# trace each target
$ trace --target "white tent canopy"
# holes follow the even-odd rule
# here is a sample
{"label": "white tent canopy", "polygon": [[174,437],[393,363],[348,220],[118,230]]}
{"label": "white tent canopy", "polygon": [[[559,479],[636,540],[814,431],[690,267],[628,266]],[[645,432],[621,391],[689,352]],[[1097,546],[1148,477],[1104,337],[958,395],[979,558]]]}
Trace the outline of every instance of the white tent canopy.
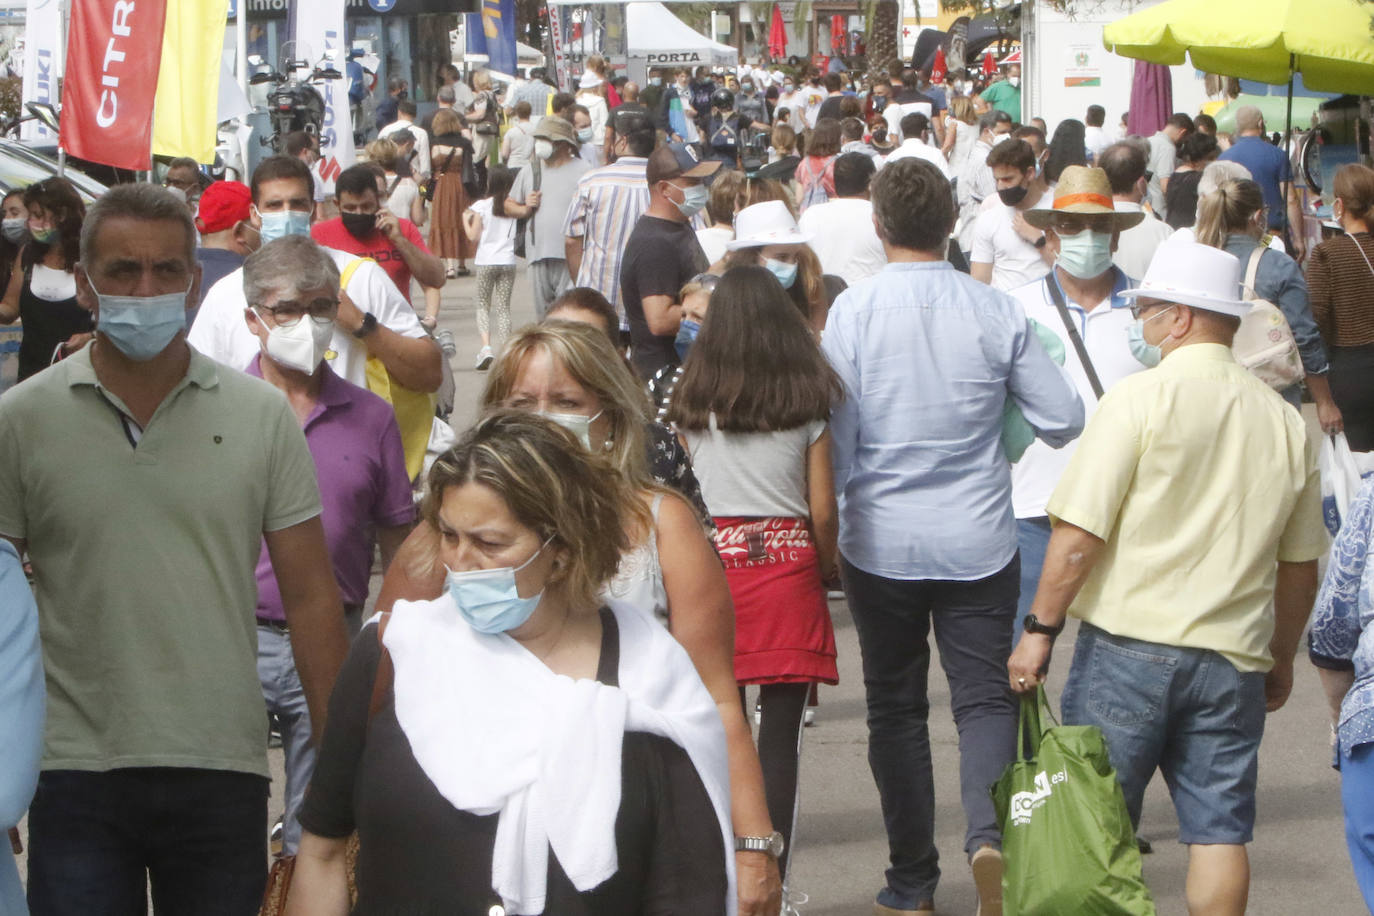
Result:
{"label": "white tent canopy", "polygon": [[738,49],[718,42],[695,31],[658,0],[625,4],[629,76],[643,84],[649,67],[733,67],[738,61]]}

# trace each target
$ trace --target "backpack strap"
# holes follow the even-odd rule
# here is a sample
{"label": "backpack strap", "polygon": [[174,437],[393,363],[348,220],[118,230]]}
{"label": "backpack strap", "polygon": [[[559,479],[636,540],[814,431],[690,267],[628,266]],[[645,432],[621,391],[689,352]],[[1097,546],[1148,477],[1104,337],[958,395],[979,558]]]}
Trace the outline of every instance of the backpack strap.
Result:
{"label": "backpack strap", "polygon": [[345,291],[353,276],[359,267],[366,262],[371,262],[375,263],[372,258],[366,257],[358,257],[349,262],[341,272],[340,279],[340,287],[341,291]]}
{"label": "backpack strap", "polygon": [[383,642],[384,632],[391,615],[389,611],[381,614],[376,629],[376,636],[381,652],[368,707],[367,720],[369,724],[382,705],[386,694],[394,682],[394,663]]}
{"label": "backpack strap", "polygon": [[1263,245],[1253,250],[1248,261],[1242,293],[1244,299],[1250,300],[1258,297],[1256,286],[1257,273],[1260,261],[1266,249]]}

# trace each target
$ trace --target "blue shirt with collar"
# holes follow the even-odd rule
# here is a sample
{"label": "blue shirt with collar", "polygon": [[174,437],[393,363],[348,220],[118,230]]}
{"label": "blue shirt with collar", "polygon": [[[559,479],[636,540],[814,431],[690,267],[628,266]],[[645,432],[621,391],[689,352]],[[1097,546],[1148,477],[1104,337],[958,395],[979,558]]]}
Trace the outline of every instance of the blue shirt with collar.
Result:
{"label": "blue shirt with collar", "polygon": [[847,560],[870,574],[903,580],[934,579],[974,581],[1002,570],[1017,551],[1009,468],[1001,447],[1001,422],[1007,399],[1012,398],[1041,439],[1058,448],[1079,435],[1084,423],[1084,405],[1070,380],[1049,356],[1014,299],[955,270],[947,261],[890,263],[882,272],[842,293],[830,311],[821,346],[844,384],[845,398],[831,410],[834,469],[840,512],[840,549]]}

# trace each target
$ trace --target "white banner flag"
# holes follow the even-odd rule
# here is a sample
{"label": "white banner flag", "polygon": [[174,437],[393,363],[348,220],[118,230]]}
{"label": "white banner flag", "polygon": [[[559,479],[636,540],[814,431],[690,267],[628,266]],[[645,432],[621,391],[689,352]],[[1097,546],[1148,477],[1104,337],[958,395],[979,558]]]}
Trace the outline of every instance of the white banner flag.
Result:
{"label": "white banner flag", "polygon": [[[27,0],[22,101],[47,103],[57,107],[58,78],[63,58],[61,51],[63,28],[60,0]],[[57,134],[37,120],[28,120],[21,125],[21,140],[40,145],[57,145]]]}
{"label": "white banner flag", "polygon": [[332,195],[335,181],[342,170],[354,164],[356,157],[346,75],[347,45],[345,27],[345,0],[299,0],[294,11],[296,49],[295,57],[306,60],[311,69],[331,67],[339,72],[340,78],[313,83],[324,99],[325,111],[320,133],[320,160],[317,169],[327,195]]}

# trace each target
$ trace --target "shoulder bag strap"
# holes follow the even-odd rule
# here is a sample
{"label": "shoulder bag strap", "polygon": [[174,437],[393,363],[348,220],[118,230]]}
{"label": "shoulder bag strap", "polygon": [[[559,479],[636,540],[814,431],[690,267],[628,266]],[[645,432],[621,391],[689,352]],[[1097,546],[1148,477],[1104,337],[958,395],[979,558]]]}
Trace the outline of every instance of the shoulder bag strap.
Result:
{"label": "shoulder bag strap", "polygon": [[390,617],[390,613],[383,613],[376,628],[376,636],[380,650],[380,657],[374,678],[374,682],[368,706],[367,719],[369,724],[384,702],[385,696],[394,679],[394,666],[390,655],[382,641],[385,629]]}
{"label": "shoulder bag strap", "polygon": [[1367,254],[1365,253],[1361,244],[1353,235],[1347,234],[1347,238],[1349,238],[1356,247],[1361,256],[1364,260],[1371,273],[1374,274],[1374,264],[1372,264]]}
{"label": "shoulder bag strap", "polygon": [[1104,390],[1074,321],[1069,313],[1062,291],[1052,268],[1051,273],[1044,278],[1050,295],[1095,395],[1099,401],[1103,395]]}
{"label": "shoulder bag strap", "polygon": [[1255,285],[1257,276],[1258,268],[1266,247],[1260,246],[1253,250],[1248,261],[1242,294],[1244,299],[1253,299],[1259,296]]}

